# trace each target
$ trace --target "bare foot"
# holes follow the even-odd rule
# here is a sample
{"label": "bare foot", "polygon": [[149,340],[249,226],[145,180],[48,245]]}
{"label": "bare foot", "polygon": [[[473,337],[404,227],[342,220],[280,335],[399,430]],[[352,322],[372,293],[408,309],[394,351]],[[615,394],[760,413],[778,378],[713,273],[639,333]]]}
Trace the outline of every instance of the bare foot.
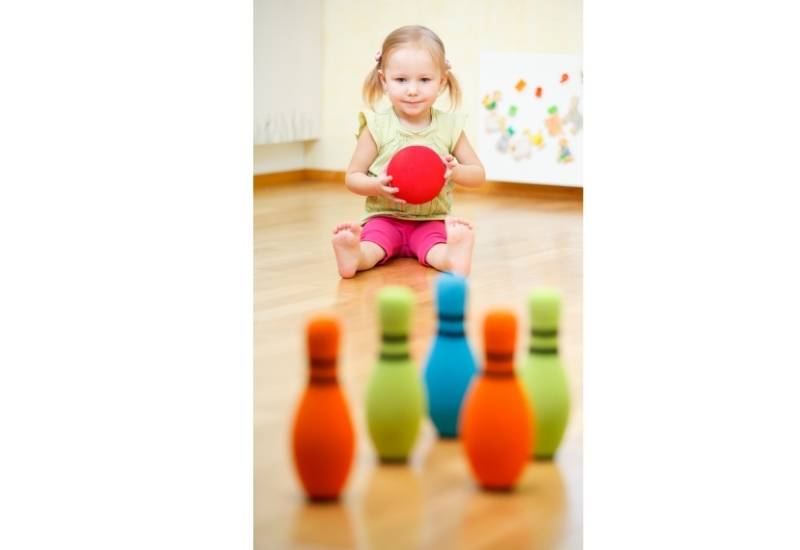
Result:
{"label": "bare foot", "polygon": [[447,256],[451,272],[467,277],[471,269],[471,259],[474,242],[474,229],[472,223],[465,219],[453,217],[449,217],[445,220],[445,224],[447,235]]}
{"label": "bare foot", "polygon": [[334,234],[332,241],[337,263],[338,271],[341,277],[346,278],[351,278],[356,274],[359,263],[360,251],[360,236],[362,229],[358,223],[352,222],[348,222],[337,225],[333,232]]}

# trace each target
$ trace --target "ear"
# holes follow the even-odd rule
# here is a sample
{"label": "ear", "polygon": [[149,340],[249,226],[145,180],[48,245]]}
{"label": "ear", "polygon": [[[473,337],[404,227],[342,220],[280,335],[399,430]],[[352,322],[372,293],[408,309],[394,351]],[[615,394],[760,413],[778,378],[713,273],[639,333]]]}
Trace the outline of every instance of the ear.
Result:
{"label": "ear", "polygon": [[378,69],[378,73],[380,82],[384,88],[386,85],[385,77],[384,73],[382,69]]}

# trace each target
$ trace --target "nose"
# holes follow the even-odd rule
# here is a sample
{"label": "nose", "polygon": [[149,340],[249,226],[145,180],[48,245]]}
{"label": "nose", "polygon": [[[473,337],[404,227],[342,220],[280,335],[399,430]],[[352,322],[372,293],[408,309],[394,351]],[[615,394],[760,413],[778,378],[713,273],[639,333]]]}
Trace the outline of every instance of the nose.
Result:
{"label": "nose", "polygon": [[414,83],[410,83],[408,89],[408,94],[412,96],[416,96],[417,94],[417,85]]}

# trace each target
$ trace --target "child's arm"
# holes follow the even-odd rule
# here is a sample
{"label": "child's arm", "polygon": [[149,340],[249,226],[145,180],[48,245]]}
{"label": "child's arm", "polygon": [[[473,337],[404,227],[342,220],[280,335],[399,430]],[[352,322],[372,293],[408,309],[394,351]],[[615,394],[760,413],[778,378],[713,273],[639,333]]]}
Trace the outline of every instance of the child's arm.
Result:
{"label": "child's arm", "polygon": [[466,187],[478,187],[485,182],[485,171],[479,159],[469,143],[463,131],[453,150],[453,154],[445,156],[445,162],[447,166],[446,179],[451,177],[455,183]]}
{"label": "child's arm", "polygon": [[367,172],[370,166],[377,156],[378,152],[377,146],[369,131],[365,128],[361,133],[358,139],[356,148],[346,173],[345,181],[348,189],[357,194],[367,196],[382,196],[393,200],[399,203],[407,202],[394,196],[400,188],[390,186],[392,177],[385,174],[379,177],[369,176]]}

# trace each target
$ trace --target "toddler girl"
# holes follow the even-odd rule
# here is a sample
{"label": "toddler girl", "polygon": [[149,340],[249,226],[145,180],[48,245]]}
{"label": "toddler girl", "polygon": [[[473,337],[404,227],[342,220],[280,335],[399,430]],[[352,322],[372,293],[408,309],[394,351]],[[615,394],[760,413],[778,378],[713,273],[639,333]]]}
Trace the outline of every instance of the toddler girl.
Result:
{"label": "toddler girl", "polygon": [[[376,57],[376,63],[365,81],[363,91],[365,102],[373,109],[376,102],[386,93],[392,107],[383,112],[363,111],[359,114],[358,142],[346,174],[346,185],[352,192],[366,196],[366,216],[362,226],[355,222],[342,223],[334,229],[333,243],[339,274],[344,278],[353,277],[356,273],[384,263],[393,257],[416,257],[422,265],[467,276],[470,271],[474,240],[473,225],[467,220],[450,216],[453,186],[479,187],[485,179],[483,167],[463,132],[465,116],[436,110],[432,105],[443,90],[448,89],[451,106],[456,107],[460,104],[460,88],[447,60],[443,43],[433,31],[421,26],[406,26],[389,33]],[[394,196],[399,189],[391,186],[391,177],[384,173],[388,162],[398,150],[409,145],[425,145],[436,151],[446,164],[445,184],[439,194],[429,202],[413,206]]]}

